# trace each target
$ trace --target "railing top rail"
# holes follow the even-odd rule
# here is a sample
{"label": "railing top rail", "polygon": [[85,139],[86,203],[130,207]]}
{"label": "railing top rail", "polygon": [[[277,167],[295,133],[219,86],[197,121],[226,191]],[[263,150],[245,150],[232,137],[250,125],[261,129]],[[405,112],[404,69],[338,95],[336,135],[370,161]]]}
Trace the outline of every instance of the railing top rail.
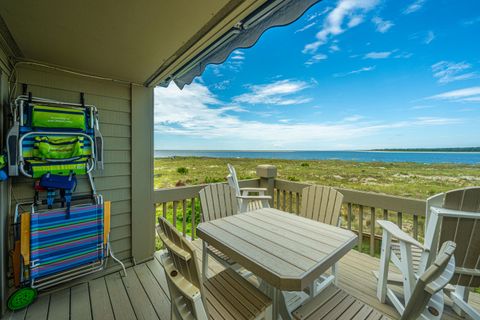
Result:
{"label": "railing top rail", "polygon": [[[343,188],[334,188],[344,194],[344,203],[351,203],[365,206],[385,209],[398,212],[413,213],[418,216],[424,216],[426,208],[426,201],[422,200],[390,195],[371,192],[361,191]],[[289,181],[287,180],[275,179],[275,188],[301,194],[304,188],[310,186],[310,184]]]}
{"label": "railing top rail", "polygon": [[[158,189],[154,190],[153,195],[153,203],[159,203],[177,201],[194,198],[194,197],[198,196],[199,191],[209,184],[201,184],[199,185],[185,186],[179,187]],[[259,183],[259,179],[247,179],[245,180],[240,180],[239,183],[240,187],[258,187]]]}

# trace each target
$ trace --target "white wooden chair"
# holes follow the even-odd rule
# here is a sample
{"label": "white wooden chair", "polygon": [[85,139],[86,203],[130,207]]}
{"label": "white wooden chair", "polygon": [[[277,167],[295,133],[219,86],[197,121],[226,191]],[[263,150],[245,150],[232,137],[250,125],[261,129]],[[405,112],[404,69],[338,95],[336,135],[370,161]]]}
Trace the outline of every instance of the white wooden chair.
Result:
{"label": "white wooden chair", "polygon": [[[456,255],[457,267],[447,291],[454,303],[454,310],[458,313],[464,312],[474,319],[480,319],[480,313],[468,304],[468,298],[469,288],[480,287],[480,187],[471,187],[442,193],[427,199],[427,207],[424,245],[420,243],[402,231],[395,224],[385,221],[377,221],[383,227],[382,252],[380,271],[377,275],[379,279],[377,291],[380,301],[385,302],[385,290],[387,282],[394,283],[403,282],[407,296],[415,279],[427,269],[436,258],[439,244],[449,240],[454,241],[457,245]],[[404,274],[406,278],[388,272],[388,263],[390,259]],[[391,241],[392,237],[398,239],[397,244]]]}
{"label": "white wooden chair", "polygon": [[[215,184],[211,184],[201,190],[199,193],[202,212],[202,222],[211,221],[240,213],[239,212],[237,197],[233,188],[226,184],[222,183]],[[228,268],[233,268],[239,272],[242,268],[229,257],[206,242],[207,241],[202,241],[203,245],[203,251],[202,268],[204,280],[208,277],[208,256],[211,256],[225,267]],[[250,199],[252,196],[241,196],[245,199]]]}
{"label": "white wooden chair", "polygon": [[[434,262],[419,278],[414,284],[410,297],[405,304],[401,302],[391,289],[388,289],[387,295],[393,301],[395,306],[401,315],[401,320],[428,319],[440,319],[443,311],[443,294],[442,290],[454,274],[455,264],[455,260],[453,254],[455,250],[455,243],[447,240],[442,246]],[[344,320],[389,319],[385,315],[333,285],[329,285],[325,290],[292,313],[293,317],[298,320],[312,320],[333,319]]]}
{"label": "white wooden chair", "polygon": [[[336,226],[340,226],[341,208],[343,200],[343,195],[335,189],[325,186],[313,185],[302,190],[302,201],[299,215],[303,217],[324,223]],[[313,294],[314,295],[333,282],[337,285],[338,262],[332,266],[332,273],[329,277],[324,276],[315,283],[311,289]]]}
{"label": "white wooden chair", "polygon": [[272,319],[271,300],[247,281],[230,269],[226,269],[213,277],[202,283],[199,271],[195,250],[192,244],[186,239],[164,218],[160,217],[157,232],[167,251],[161,256],[170,293],[171,307],[171,318],[186,320],[228,319],[232,320],[243,319]]}
{"label": "white wooden chair", "polygon": [[[228,184],[235,190],[235,194],[238,200],[238,204],[241,212],[245,212],[254,210],[262,208],[266,208],[270,207],[268,202],[272,199],[271,196],[266,196],[267,188],[255,188],[251,187],[245,188],[240,188],[235,168],[231,164],[227,164],[229,175],[227,176]],[[259,194],[257,195],[252,195],[252,193]]]}
{"label": "white wooden chair", "polygon": [[[205,222],[218,219],[240,213],[239,212],[238,205],[234,189],[223,183],[219,183],[215,184],[211,184],[204,188],[199,193],[201,206],[202,222]],[[232,259],[203,240],[202,261],[202,272],[204,282],[208,277],[208,256],[211,256],[226,268],[231,268],[236,264]]]}

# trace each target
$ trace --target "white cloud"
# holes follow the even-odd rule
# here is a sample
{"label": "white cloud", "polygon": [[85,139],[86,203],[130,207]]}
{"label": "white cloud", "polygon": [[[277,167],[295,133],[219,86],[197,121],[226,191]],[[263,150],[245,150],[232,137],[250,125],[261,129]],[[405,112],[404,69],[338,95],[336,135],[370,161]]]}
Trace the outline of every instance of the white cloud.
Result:
{"label": "white cloud", "polygon": [[353,115],[351,116],[346,117],[342,120],[344,121],[347,122],[354,122],[358,121],[365,118],[363,117],[365,116],[357,115]]}
{"label": "white cloud", "polygon": [[465,72],[470,69],[471,69],[471,65],[465,62],[458,62],[458,63],[446,61],[441,61],[431,66],[434,77],[438,79],[438,82],[443,84],[448,83],[455,81],[470,79],[478,77],[478,74],[475,72]]}
{"label": "white cloud", "polygon": [[416,125],[440,125],[457,124],[463,122],[463,120],[462,119],[454,118],[448,118],[428,117],[419,117],[415,119]]}
{"label": "white cloud", "polygon": [[372,52],[365,54],[364,59],[385,59],[389,57],[393,52],[394,51],[386,51],[382,52]]}
{"label": "white cloud", "polygon": [[473,25],[480,22],[480,16],[477,17],[469,20],[464,20],[462,23],[463,25],[468,26]]}
{"label": "white cloud", "polygon": [[236,60],[243,60],[246,58],[242,55],[235,55],[231,57],[231,59]]}
{"label": "white cloud", "polygon": [[351,17],[347,24],[348,28],[352,28],[359,25],[360,24],[364,21],[364,17],[361,15],[356,15]]}
{"label": "white cloud", "polygon": [[299,29],[294,32],[296,33],[302,32],[306,30],[307,30],[316,25],[316,22],[312,22]]}
{"label": "white cloud", "polygon": [[332,76],[337,77],[342,77],[350,75],[357,74],[365,72],[372,71],[374,70],[376,66],[369,66],[367,67],[362,67],[362,68],[351,71],[344,73],[336,73]]}
{"label": "white cloud", "polygon": [[222,90],[226,89],[229,84],[230,84],[230,80],[224,80],[219,82],[218,82],[214,84],[213,85],[214,88],[218,90]]}
{"label": "white cloud", "polygon": [[329,51],[331,52],[335,52],[340,51],[340,49],[337,43],[337,41],[336,41],[331,45],[329,47]]}
{"label": "white cloud", "polygon": [[237,103],[260,104],[287,105],[307,103],[312,99],[301,96],[296,95],[312,85],[304,81],[292,80],[279,80],[272,83],[266,84],[248,86],[250,92],[234,97],[233,101]]}
{"label": "white cloud", "polygon": [[307,21],[310,21],[319,17],[329,12],[332,8],[333,7],[327,7],[322,10],[322,11],[311,14],[307,17]]}
{"label": "white cloud", "polygon": [[243,60],[245,60],[245,56],[243,51],[238,50],[234,50],[236,51],[233,51],[233,55],[229,58],[232,60],[234,60],[234,63],[243,63]]}
{"label": "white cloud", "polygon": [[474,86],[476,87],[471,87],[450,91],[435,95],[426,98],[424,99],[431,100],[443,100],[458,101],[462,101],[473,102],[480,101],[480,86]]}
{"label": "white cloud", "polygon": [[377,16],[371,19],[371,21],[375,24],[376,28],[376,32],[377,31],[381,33],[386,33],[390,28],[394,26],[394,24],[393,22],[388,20],[384,20],[380,17]]}
{"label": "white cloud", "polygon": [[310,59],[305,62],[305,65],[311,65],[319,62],[328,58],[328,56],[324,54],[314,54]]}
{"label": "white cloud", "polygon": [[424,44],[430,44],[436,38],[436,34],[431,30],[427,30],[429,31],[423,31],[414,33],[409,36],[409,39],[415,39],[420,41]]}
{"label": "white cloud", "polygon": [[[316,40],[313,42],[306,45],[303,50],[303,53],[315,53],[321,45],[325,44],[332,37],[340,34],[351,28],[356,26],[363,22],[365,14],[379,4],[379,0],[339,0],[336,7],[331,11],[325,19],[321,30],[316,35]],[[344,26],[345,19],[346,21],[346,26]]]}
{"label": "white cloud", "polygon": [[428,31],[424,39],[424,43],[426,44],[430,44],[436,37],[436,36],[434,32],[430,30],[431,31]]}
{"label": "white cloud", "polygon": [[431,105],[416,105],[414,106],[413,106],[409,109],[414,110],[430,109],[435,107]]}
{"label": "white cloud", "polygon": [[410,14],[415,12],[421,9],[424,5],[426,1],[427,0],[416,0],[408,6],[403,12],[403,14]]}
{"label": "white cloud", "polygon": [[211,68],[213,74],[218,77],[222,77],[224,75],[222,71],[227,70],[227,71],[240,72],[245,59],[245,55],[243,51],[237,50],[235,50],[227,60],[227,61],[221,64],[212,64],[207,66],[207,68]]}
{"label": "white cloud", "polygon": [[400,53],[395,55],[394,58],[399,59],[407,59],[413,56],[413,53],[406,52],[402,52]]}
{"label": "white cloud", "polygon": [[390,122],[367,122],[358,120],[347,122],[343,121],[326,123],[307,123],[295,122],[291,119],[282,119],[278,123],[264,122],[257,120],[241,120],[236,112],[244,110],[238,106],[220,107],[224,104],[204,85],[196,82],[180,90],[173,84],[167,88],[155,88],[155,100],[154,121],[156,134],[165,135],[182,136],[191,139],[205,139],[219,141],[213,139],[220,139],[231,141],[230,148],[240,146],[252,149],[269,149],[273,146],[289,149],[294,149],[300,145],[308,145],[312,148],[316,148],[319,144],[328,145],[343,143],[350,143],[354,139],[371,135],[394,128],[433,126],[458,123],[460,119],[438,118],[416,118],[406,121]]}
{"label": "white cloud", "polygon": [[480,102],[480,96],[475,96],[473,97],[469,97],[462,99],[462,101],[471,102]]}

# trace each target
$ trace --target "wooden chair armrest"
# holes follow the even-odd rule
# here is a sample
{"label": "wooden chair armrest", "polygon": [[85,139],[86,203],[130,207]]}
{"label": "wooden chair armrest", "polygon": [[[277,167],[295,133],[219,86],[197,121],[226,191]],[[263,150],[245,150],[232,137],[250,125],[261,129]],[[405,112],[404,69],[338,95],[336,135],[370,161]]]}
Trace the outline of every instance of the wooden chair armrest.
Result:
{"label": "wooden chair armrest", "polygon": [[395,224],[389,221],[383,220],[378,220],[377,222],[383,229],[389,233],[395,238],[402,242],[406,242],[407,243],[415,246],[422,249],[425,249],[423,245],[412,237],[403,231]]}
{"label": "wooden chair armrest", "polygon": [[245,196],[241,195],[243,196],[238,196],[236,197],[240,199],[251,200],[269,200],[273,198],[270,196]]}
{"label": "wooden chair armrest", "polygon": [[478,219],[478,213],[476,212],[471,212],[455,210],[438,207],[434,206],[430,207],[431,212],[439,215],[448,216],[452,216],[458,218],[474,219]]}
{"label": "wooden chair armrest", "polygon": [[240,188],[241,191],[254,192],[268,191],[268,189],[266,188],[260,188],[250,187],[246,187],[244,188]]}
{"label": "wooden chair armrest", "polygon": [[166,247],[167,247],[171,250],[175,251],[178,255],[182,259],[186,262],[188,262],[192,257],[190,253],[184,250],[180,247],[178,246],[167,237],[159,227],[156,227],[158,236],[159,234],[160,239]]}

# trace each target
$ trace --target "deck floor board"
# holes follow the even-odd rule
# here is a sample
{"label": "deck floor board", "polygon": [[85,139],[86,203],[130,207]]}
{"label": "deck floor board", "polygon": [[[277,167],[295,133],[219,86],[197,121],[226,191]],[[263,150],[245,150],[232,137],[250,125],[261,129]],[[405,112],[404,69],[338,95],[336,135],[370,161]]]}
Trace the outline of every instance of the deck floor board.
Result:
{"label": "deck floor board", "polygon": [[[160,257],[160,252],[156,252],[153,260],[127,269],[128,278],[123,277],[123,273],[117,272],[79,284],[77,283],[70,288],[52,289],[41,294],[35,303],[31,305],[28,309],[13,313],[9,313],[2,319],[30,319],[41,320],[52,319],[114,319],[151,319],[170,320],[170,307],[169,294],[165,276]],[[379,259],[352,250],[339,262],[339,286],[343,289],[357,298],[394,319],[398,319],[399,315],[391,305],[379,303],[376,297],[376,280],[371,271],[378,269]],[[212,258],[209,258],[209,277],[225,269]],[[462,319],[454,314],[451,308],[447,306],[443,319],[451,320]],[[480,294],[470,294],[470,301],[476,308],[480,309]],[[201,260],[201,241],[195,239],[193,243],[198,251],[197,259]],[[256,282],[253,276],[252,283]]]}
{"label": "deck floor board", "polygon": [[70,320],[91,320],[92,318],[90,304],[90,295],[89,290],[88,283],[84,283],[75,286],[71,288],[70,293]]}

